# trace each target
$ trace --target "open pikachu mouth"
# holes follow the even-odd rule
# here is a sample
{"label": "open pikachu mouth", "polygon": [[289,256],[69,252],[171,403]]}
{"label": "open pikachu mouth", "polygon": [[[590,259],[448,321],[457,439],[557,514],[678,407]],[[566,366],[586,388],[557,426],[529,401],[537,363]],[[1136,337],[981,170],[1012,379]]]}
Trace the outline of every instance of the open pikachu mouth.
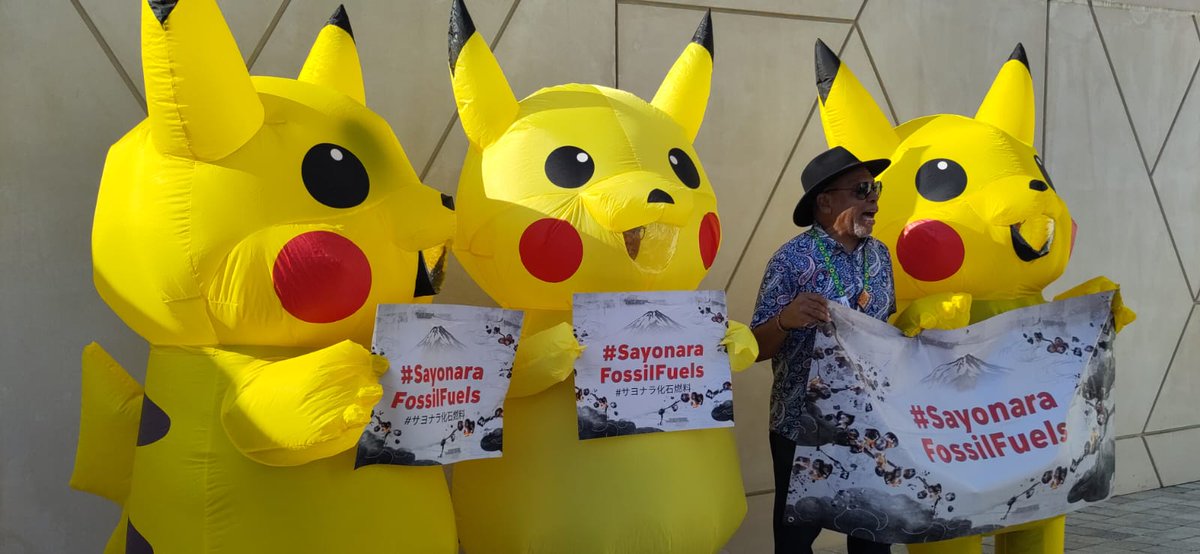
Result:
{"label": "open pikachu mouth", "polygon": [[1044,215],[1039,215],[1029,220],[1009,226],[1014,250],[1019,259],[1028,262],[1041,258],[1049,253],[1055,237],[1055,223],[1053,219]]}
{"label": "open pikachu mouth", "polygon": [[674,255],[680,227],[655,222],[628,230],[622,233],[627,254],[637,267],[643,271],[656,273],[664,270],[670,262]]}

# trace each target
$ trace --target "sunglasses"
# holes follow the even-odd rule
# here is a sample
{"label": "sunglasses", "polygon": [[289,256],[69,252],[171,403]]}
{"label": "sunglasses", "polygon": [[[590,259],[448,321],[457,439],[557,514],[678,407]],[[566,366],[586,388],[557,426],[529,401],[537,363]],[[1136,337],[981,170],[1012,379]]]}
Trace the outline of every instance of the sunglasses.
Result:
{"label": "sunglasses", "polygon": [[852,191],[859,200],[865,200],[874,194],[881,196],[883,188],[883,183],[879,181],[865,181],[857,183],[854,187],[833,188],[828,189],[824,192],[844,191]]}

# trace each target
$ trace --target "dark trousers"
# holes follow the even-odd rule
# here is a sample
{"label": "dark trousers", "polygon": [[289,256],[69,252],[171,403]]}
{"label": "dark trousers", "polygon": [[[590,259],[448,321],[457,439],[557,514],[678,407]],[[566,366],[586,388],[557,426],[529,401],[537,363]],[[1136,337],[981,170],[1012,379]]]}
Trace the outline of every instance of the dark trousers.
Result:
{"label": "dark trousers", "polygon": [[[783,520],[796,445],[793,441],[772,431],[769,438],[774,470],[775,486],[775,494],[773,528],[774,532],[775,554],[813,554],[812,545],[823,528],[809,525],[789,525]],[[890,545],[871,542],[866,540],[847,536],[847,549],[849,554],[890,554]]]}

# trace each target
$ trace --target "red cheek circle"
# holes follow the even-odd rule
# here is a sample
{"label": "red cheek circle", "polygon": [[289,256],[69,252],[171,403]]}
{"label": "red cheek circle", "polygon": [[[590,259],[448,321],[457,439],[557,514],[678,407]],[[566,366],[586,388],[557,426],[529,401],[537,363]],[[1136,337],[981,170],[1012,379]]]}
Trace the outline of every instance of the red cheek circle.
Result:
{"label": "red cheek circle", "polygon": [[965,253],[964,243],[959,235],[947,224],[936,220],[920,220],[909,224],[903,229],[897,242],[897,257],[905,272],[916,279],[927,282],[940,281],[953,275],[960,269],[964,261]]}
{"label": "red cheek circle", "polygon": [[351,315],[364,305],[371,289],[372,278],[370,265],[366,256],[352,241],[332,232],[317,231],[302,234],[291,239],[278,254],[273,267],[273,282],[275,291],[285,310],[298,319],[311,323],[329,323],[341,320]]}
{"label": "red cheek circle", "polygon": [[583,259],[583,247],[581,237],[569,222],[557,219],[548,218],[539,220],[525,229],[519,243],[519,251],[522,263],[529,273],[540,280],[553,283],[561,282],[571,277],[578,269]]}
{"label": "red cheek circle", "polygon": [[699,246],[703,264],[706,269],[711,268],[720,245],[721,237],[721,231],[719,218],[715,213],[709,212],[703,218],[700,226],[699,235]]}

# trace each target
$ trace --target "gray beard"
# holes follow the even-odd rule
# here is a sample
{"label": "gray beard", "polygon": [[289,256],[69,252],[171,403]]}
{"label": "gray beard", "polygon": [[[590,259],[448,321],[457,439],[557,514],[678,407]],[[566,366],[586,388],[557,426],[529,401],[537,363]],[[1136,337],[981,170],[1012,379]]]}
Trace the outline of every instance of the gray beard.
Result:
{"label": "gray beard", "polygon": [[856,221],[853,225],[853,232],[855,236],[861,239],[865,239],[871,235],[871,229],[868,227]]}

